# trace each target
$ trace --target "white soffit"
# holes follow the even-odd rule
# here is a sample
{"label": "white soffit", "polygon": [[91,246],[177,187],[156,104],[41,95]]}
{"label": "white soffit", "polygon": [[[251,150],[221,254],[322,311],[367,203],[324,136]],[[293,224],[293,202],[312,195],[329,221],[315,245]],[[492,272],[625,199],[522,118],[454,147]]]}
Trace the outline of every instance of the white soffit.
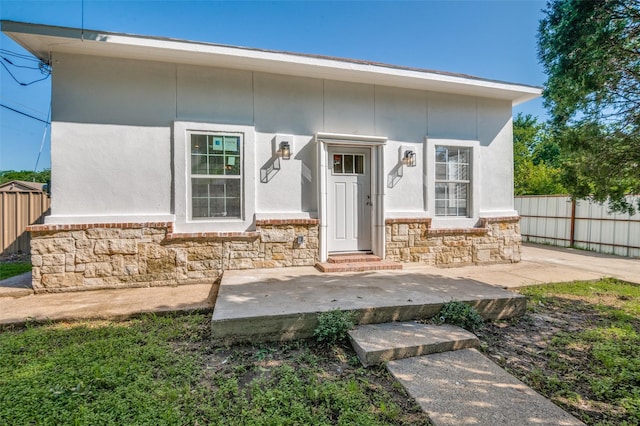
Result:
{"label": "white soffit", "polygon": [[314,78],[432,91],[507,100],[516,105],[541,96],[541,87],[530,86],[485,79],[457,74],[415,69],[361,61],[228,46],[207,43],[113,33],[8,21],[1,21],[2,31],[38,58],[48,62],[53,52],[135,59],[236,69]]}

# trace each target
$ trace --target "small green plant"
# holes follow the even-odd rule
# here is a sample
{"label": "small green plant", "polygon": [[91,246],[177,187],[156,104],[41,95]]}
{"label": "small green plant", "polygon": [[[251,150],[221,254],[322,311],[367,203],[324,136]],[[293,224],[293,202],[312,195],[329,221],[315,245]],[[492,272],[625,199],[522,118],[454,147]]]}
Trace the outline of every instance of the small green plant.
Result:
{"label": "small green plant", "polygon": [[332,344],[345,338],[348,331],[354,327],[354,313],[350,311],[341,311],[339,308],[318,314],[318,325],[314,330],[314,335],[318,342]]}
{"label": "small green plant", "polygon": [[459,301],[452,301],[445,304],[438,315],[438,323],[446,323],[458,326],[470,331],[474,331],[480,329],[483,325],[483,320],[480,316],[475,308]]}

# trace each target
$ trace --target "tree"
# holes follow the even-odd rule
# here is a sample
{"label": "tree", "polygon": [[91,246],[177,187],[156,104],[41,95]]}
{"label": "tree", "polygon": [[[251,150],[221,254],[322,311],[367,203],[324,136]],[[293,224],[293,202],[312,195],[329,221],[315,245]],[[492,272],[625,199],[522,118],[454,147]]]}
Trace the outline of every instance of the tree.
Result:
{"label": "tree", "polygon": [[607,0],[593,1],[571,0],[552,0],[547,3],[546,16],[540,23],[538,37],[539,58],[548,76],[544,92],[545,104],[552,116],[552,130],[563,151],[565,173],[564,182],[575,198],[592,198],[600,203],[609,200],[612,210],[634,213],[634,207],[625,202],[626,193],[640,193],[640,0]]}
{"label": "tree", "polygon": [[514,191],[516,195],[545,195],[567,193],[562,183],[562,171],[560,167],[560,150],[558,145],[550,138],[545,126],[537,121],[537,119],[530,115],[525,116],[520,113],[515,117],[513,125],[514,143]]}
{"label": "tree", "polygon": [[10,181],[15,180],[19,180],[31,182],[36,182],[45,183],[51,179],[51,173],[50,169],[45,169],[38,172],[24,170],[20,171],[10,170],[0,171],[0,184]]}

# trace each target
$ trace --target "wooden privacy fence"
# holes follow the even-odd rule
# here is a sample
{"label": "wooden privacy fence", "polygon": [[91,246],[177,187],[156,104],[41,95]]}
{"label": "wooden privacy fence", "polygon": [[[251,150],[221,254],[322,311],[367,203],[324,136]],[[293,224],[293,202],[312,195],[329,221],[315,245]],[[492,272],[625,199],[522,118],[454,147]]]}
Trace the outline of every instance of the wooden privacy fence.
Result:
{"label": "wooden privacy fence", "polygon": [[[515,196],[515,207],[521,218],[521,233],[524,241],[568,247],[573,247],[605,253],[634,257],[640,257],[640,212],[632,216],[625,214],[614,214],[609,211],[608,206],[583,200],[573,202],[569,196],[562,195],[558,196]],[[638,196],[628,196],[629,200],[637,205]]]}
{"label": "wooden privacy fence", "polygon": [[30,237],[26,229],[27,225],[42,223],[50,207],[50,198],[45,192],[0,191],[0,241],[2,249],[0,254],[5,255],[19,253],[29,253],[30,249]]}

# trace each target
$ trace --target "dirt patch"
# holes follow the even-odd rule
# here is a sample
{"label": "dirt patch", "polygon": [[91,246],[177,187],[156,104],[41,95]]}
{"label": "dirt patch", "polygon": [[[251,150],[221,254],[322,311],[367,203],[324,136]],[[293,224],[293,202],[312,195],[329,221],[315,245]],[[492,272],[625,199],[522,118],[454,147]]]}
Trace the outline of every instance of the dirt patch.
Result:
{"label": "dirt patch", "polygon": [[[605,314],[593,305],[576,296],[571,296],[564,298],[552,298],[548,302],[531,306],[523,317],[509,321],[489,323],[481,330],[476,332],[482,343],[482,349],[487,356],[499,365],[549,399],[587,424],[640,424],[640,419],[629,418],[624,409],[611,403],[602,401],[594,394],[590,382],[595,378],[587,366],[594,363],[588,343],[576,343],[563,338],[592,328],[607,321]],[[617,305],[614,299],[605,301],[613,305]]]}

